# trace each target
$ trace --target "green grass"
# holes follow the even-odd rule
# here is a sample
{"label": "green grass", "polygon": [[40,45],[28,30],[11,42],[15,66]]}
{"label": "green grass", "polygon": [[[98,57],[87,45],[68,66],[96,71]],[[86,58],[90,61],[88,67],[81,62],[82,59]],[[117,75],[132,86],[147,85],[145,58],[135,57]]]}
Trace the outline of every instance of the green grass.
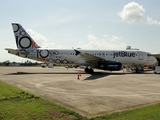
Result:
{"label": "green grass", "polygon": [[45,100],[41,98],[36,95],[30,93],[11,86],[4,83],[0,82],[0,120],[51,120],[49,119],[58,120],[64,120],[69,119],[67,120],[74,119],[76,120],[81,119],[86,119],[84,118],[78,114],[70,110],[64,108],[47,100]]}
{"label": "green grass", "polygon": [[120,112],[115,113],[108,115],[103,116],[95,118],[93,119],[96,120],[160,120],[160,103],[158,103],[156,104],[147,106],[131,110],[128,110]]}
{"label": "green grass", "polygon": [[[0,120],[88,120],[90,119],[81,116],[73,111],[64,108],[58,105],[47,100],[45,100],[36,95],[30,93],[11,86],[2,82],[0,82]],[[160,102],[156,104],[147,106],[131,110],[128,110],[111,114],[106,115],[99,117],[93,118],[90,120],[160,120]]]}

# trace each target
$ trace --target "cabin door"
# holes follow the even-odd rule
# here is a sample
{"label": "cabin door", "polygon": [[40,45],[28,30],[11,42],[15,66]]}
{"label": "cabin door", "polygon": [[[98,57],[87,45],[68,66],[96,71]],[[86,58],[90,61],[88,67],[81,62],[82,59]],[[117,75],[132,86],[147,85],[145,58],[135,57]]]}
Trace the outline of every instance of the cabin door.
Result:
{"label": "cabin door", "polygon": [[138,54],[139,52],[139,60],[143,60],[143,52],[139,51]]}

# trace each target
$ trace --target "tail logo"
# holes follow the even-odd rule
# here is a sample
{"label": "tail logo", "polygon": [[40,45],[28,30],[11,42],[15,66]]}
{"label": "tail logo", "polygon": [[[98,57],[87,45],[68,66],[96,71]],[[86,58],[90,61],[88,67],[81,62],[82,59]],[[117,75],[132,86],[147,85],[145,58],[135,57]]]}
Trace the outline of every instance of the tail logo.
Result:
{"label": "tail logo", "polygon": [[20,24],[16,24],[14,23],[12,24],[15,37],[16,41],[17,47],[21,49],[35,48],[39,48],[41,47],[37,45],[34,41],[25,30]]}
{"label": "tail logo", "polygon": [[19,46],[22,48],[26,49],[31,47],[32,42],[30,38],[25,36],[23,37],[21,37],[19,41]]}

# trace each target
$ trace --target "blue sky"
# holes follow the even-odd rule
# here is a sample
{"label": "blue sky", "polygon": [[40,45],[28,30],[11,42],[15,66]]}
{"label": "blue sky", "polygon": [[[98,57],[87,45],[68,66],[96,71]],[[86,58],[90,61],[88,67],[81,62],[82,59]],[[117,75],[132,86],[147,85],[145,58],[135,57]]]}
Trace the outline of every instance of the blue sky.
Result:
{"label": "blue sky", "polygon": [[11,23],[20,23],[28,32],[37,43],[39,45],[42,47],[55,48],[67,48],[72,49],[72,47],[76,48],[78,47],[86,49],[118,49],[122,50],[126,49],[126,46],[131,46],[134,48],[139,48],[140,50],[147,51],[151,53],[159,53],[160,51],[160,8],[159,10],[160,1],[156,0],[152,1],[140,0],[136,1],[124,0],[117,1],[117,0],[63,0],[6,0],[7,1],[2,0],[0,6],[0,13],[1,17],[0,22],[0,38],[1,42],[0,53],[0,61],[4,61],[7,60],[19,62],[28,60],[6,53],[8,52],[3,49],[8,48],[16,48],[15,41],[11,25]]}

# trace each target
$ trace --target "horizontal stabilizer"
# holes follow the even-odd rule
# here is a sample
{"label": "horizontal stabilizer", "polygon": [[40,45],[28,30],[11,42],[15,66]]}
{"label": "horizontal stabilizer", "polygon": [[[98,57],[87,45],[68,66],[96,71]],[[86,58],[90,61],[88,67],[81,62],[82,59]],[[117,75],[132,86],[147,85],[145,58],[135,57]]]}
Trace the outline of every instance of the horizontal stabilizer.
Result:
{"label": "horizontal stabilizer", "polygon": [[4,49],[8,51],[8,53],[9,53],[17,55],[21,54],[24,55],[28,55],[29,53],[29,52],[16,49],[6,48]]}

